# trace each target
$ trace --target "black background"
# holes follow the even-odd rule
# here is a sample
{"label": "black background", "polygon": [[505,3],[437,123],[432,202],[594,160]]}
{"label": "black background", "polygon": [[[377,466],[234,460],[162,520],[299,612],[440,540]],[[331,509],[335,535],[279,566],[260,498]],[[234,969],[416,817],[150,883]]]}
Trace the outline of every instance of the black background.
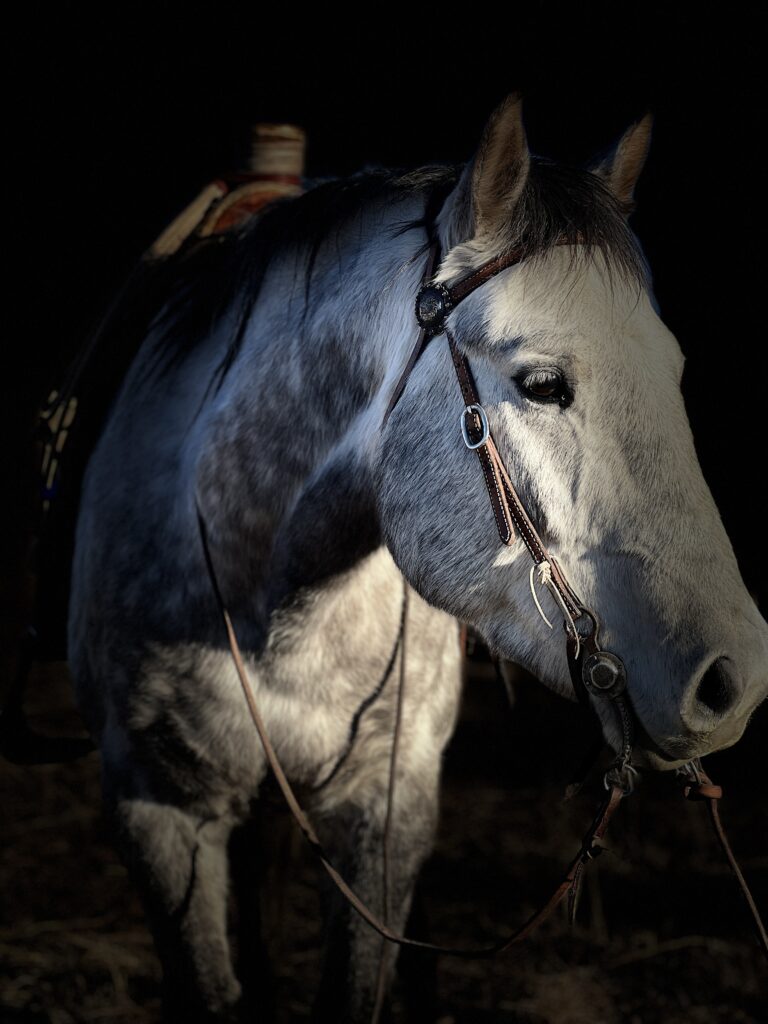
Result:
{"label": "black background", "polygon": [[[764,602],[766,377],[762,368],[765,249],[762,93],[765,52],[757,5],[699,3],[435,5],[428,15],[386,7],[300,9],[284,5],[279,20],[263,5],[151,6],[113,4],[101,11],[59,2],[5,14],[6,120],[5,256],[11,284],[3,307],[3,501],[21,527],[26,509],[25,440],[34,409],[58,378],[143,250],[207,181],[242,162],[253,120],[297,122],[307,130],[307,174],[347,174],[370,164],[410,167],[426,162],[468,160],[493,107],[512,89],[523,89],[529,142],[534,152],[577,163],[612,144],[632,121],[651,108],[656,118],[650,157],[637,190],[638,208],[632,222],[650,261],[662,315],[688,356],[682,388],[703,470],[721,512],[747,585]],[[667,1020],[678,988],[701,1009],[701,1020],[736,1019],[730,1008],[757,1005],[761,975],[731,878],[717,876],[705,819],[661,790],[665,780],[649,776],[613,840],[624,851],[602,873],[611,942],[561,940],[567,964],[609,962],[596,977],[647,1021]],[[559,802],[567,750],[582,741],[571,706],[521,682],[513,716],[500,689],[475,685],[447,759],[442,846],[426,877],[427,900],[441,937],[461,945],[490,905],[504,922],[517,920],[521,892],[550,885],[552,852],[571,841]],[[0,764],[0,796],[9,826],[0,890],[11,921],[24,923],[8,949],[33,947],[34,961],[14,960],[3,970],[13,992],[31,972],[48,1005],[76,1006],[85,987],[99,995],[98,931],[79,960],[72,952],[84,915],[113,914],[104,931],[105,950],[117,950],[143,929],[140,910],[92,816],[98,799],[97,762],[89,758],[71,765],[21,770]],[[735,749],[712,759],[712,776],[727,787],[727,825],[761,904],[765,903],[761,818],[766,705]],[[441,977],[442,997],[452,1012],[481,990],[476,976],[450,960]],[[142,1007],[159,996],[146,953],[128,989]],[[296,937],[312,925],[295,893],[310,892],[306,865],[287,900]],[[612,971],[610,956],[657,940],[656,958]],[[518,993],[516,974],[504,959],[487,963],[496,993]],[[17,528],[2,536],[2,577],[24,559]],[[720,945],[671,954],[663,939],[716,934]],[[55,938],[23,938],[28,921],[54,919],[64,926]],[[64,807],[72,824],[38,832],[37,820],[57,820]],[[50,692],[38,678],[29,693],[45,711]],[[523,797],[523,803],[498,802],[498,786]],[[568,989],[575,1003],[589,1003],[589,990]],[[540,949],[539,964],[556,964],[549,945]]]}
{"label": "black background", "polygon": [[[5,205],[14,273],[4,353],[12,445],[20,442],[30,411],[93,326],[114,288],[165,224],[218,172],[240,166],[247,148],[248,124],[256,119],[301,123],[308,135],[307,174],[348,174],[370,163],[405,167],[470,158],[490,111],[511,89],[522,88],[532,151],[578,163],[613,143],[630,122],[649,108],[655,113],[654,136],[632,223],[649,257],[663,317],[688,355],[683,388],[700,459],[750,590],[760,587],[757,560],[766,503],[756,495],[765,455],[765,381],[756,364],[762,348],[763,270],[762,78],[763,36],[750,9],[736,5],[522,4],[433,7],[429,16],[382,7],[360,7],[354,12],[284,7],[279,18],[260,5],[220,5],[196,12],[158,3],[151,8],[111,6],[98,14],[73,4],[31,8],[9,31],[10,80],[8,129],[11,179]],[[745,470],[737,464],[740,454],[752,462]]]}

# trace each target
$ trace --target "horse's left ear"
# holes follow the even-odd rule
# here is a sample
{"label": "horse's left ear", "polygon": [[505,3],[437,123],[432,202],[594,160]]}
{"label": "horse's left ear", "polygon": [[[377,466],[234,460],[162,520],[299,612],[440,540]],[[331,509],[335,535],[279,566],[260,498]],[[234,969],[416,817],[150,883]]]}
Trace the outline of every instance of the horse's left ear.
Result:
{"label": "horse's left ear", "polygon": [[647,157],[650,145],[653,121],[653,115],[649,112],[639,121],[631,126],[624,134],[609,156],[590,168],[592,172],[603,178],[628,216],[634,208],[634,191]]}

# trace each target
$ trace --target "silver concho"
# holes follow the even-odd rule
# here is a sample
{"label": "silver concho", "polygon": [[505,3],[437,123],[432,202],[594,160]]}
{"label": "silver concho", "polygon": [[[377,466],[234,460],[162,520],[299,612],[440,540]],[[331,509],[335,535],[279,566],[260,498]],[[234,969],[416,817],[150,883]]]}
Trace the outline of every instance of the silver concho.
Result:
{"label": "silver concho", "polygon": [[422,287],[417,294],[415,309],[418,325],[433,334],[439,334],[443,328],[445,318],[452,307],[450,292],[444,284],[440,283]]}
{"label": "silver concho", "polygon": [[582,677],[587,690],[597,696],[613,698],[623,693],[626,686],[626,675],[623,663],[617,656],[607,651],[599,651],[588,656],[583,663]]}

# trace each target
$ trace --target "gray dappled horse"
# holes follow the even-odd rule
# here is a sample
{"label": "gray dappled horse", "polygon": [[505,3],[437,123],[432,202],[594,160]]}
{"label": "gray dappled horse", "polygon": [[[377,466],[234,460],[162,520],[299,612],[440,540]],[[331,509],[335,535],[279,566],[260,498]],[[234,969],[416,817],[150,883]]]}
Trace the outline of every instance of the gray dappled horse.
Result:
{"label": "gray dappled horse", "polygon": [[[381,849],[395,700],[392,670],[404,607],[408,607],[403,720],[391,838],[391,926],[404,928],[415,877],[433,842],[442,752],[454,726],[461,685],[457,617],[471,624],[501,656],[518,662],[559,693],[572,696],[562,634],[550,631],[530,598],[527,554],[520,542],[500,547],[478,462],[460,440],[461,401],[445,340],[437,337],[418,362],[384,430],[382,416],[417,334],[413,311],[432,227],[445,255],[437,278],[447,283],[522,240],[529,255],[476,290],[449,316],[453,334],[469,359],[500,450],[531,518],[579,593],[601,618],[603,640],[625,660],[631,698],[643,731],[644,763],[666,768],[735,742],[765,692],[768,629],[743,584],[730,542],[698,464],[680,390],[683,355],[658,315],[640,249],[626,222],[650,137],[648,118],[628,130],[609,159],[589,170],[572,169],[529,155],[517,98],[510,96],[492,113],[475,156],[464,165],[424,167],[407,173],[371,169],[346,179],[315,182],[303,196],[278,202],[228,244],[180,260],[177,280],[128,374],[88,467],[79,518],[68,632],[80,707],[102,751],[104,796],[120,849],[143,893],[161,957],[171,1019],[233,1019],[243,999],[226,937],[227,837],[254,807],[267,767],[230,659],[198,532],[196,499],[206,521],[211,551],[269,735],[289,776],[302,790],[327,848],[369,907],[381,909]],[[334,910],[319,1012],[328,1020],[366,1020],[373,1002],[382,939],[346,907]]]}

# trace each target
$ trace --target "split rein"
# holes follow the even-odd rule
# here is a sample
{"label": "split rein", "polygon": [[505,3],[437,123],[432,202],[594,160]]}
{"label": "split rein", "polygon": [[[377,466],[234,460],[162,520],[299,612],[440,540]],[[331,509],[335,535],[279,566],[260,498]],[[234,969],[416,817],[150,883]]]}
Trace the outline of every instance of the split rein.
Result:
{"label": "split rein", "polygon": [[[309,818],[301,806],[274,750],[258,707],[235,632],[218,583],[203,516],[197,505],[198,523],[207,569],[227,634],[229,648],[253,724],[259,736],[268,763],[294,819],[340,893],[367,924],[390,943],[463,958],[489,958],[527,939],[568,896],[570,918],[573,922],[583,869],[600,854],[608,826],[623,798],[632,792],[636,770],[631,763],[635,717],[626,690],[626,675],[621,658],[599,647],[597,617],[577,596],[554,558],[548,553],[517,494],[498,451],[467,360],[459,350],[445,320],[459,301],[502,269],[520,262],[526,256],[522,247],[493,258],[448,288],[443,283],[429,284],[439,263],[439,241],[432,241],[423,283],[416,300],[416,318],[420,326],[419,338],[396,385],[381,423],[383,428],[405,389],[410,373],[429,342],[440,333],[446,334],[464,405],[460,427],[466,447],[478,454],[501,543],[510,546],[519,534],[532,559],[531,588],[537,607],[548,625],[534,590],[534,571],[538,571],[540,584],[548,589],[563,614],[569,672],[577,697],[601,719],[594,705],[601,704],[614,716],[622,738],[618,755],[604,777],[605,794],[577,852],[549,899],[516,930],[491,946],[464,948],[448,947],[399,935],[388,926],[388,846],[405,679],[406,603],[400,629],[399,675],[384,832],[383,921],[366,906],[331,863]],[[748,907],[762,951],[768,960],[768,937],[757,908],[727,840],[717,811],[722,789],[712,782],[697,759],[677,771],[684,778],[684,795],[689,799],[706,801],[715,833]],[[381,956],[375,1018],[380,1010],[383,996],[384,960]],[[407,603],[408,586],[404,579],[404,599]]]}

